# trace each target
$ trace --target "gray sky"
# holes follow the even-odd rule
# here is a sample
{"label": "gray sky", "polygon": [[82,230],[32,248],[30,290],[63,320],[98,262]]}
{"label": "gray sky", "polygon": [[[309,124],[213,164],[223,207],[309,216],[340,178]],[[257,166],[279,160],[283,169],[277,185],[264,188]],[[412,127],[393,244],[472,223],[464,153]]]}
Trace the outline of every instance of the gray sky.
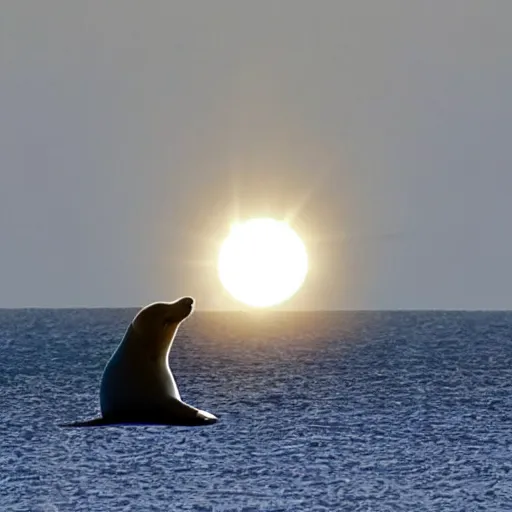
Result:
{"label": "gray sky", "polygon": [[312,269],[304,287],[286,308],[512,308],[512,198],[512,41],[510,0],[387,0],[133,1],[3,0],[0,27],[0,307],[131,306],[193,294],[202,308],[239,308],[220,287],[214,266],[218,247],[237,211],[241,216],[294,215],[292,224],[306,241]]}

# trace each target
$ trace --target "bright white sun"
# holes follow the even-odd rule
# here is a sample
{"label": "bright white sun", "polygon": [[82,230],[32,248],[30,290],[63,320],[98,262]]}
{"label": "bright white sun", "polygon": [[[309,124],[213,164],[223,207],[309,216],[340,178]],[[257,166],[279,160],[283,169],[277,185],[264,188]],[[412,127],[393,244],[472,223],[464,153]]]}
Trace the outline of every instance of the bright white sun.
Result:
{"label": "bright white sun", "polygon": [[291,297],[303,284],[308,268],[308,260],[305,247],[301,239],[287,223],[267,218],[265,219],[254,219],[233,225],[230,234],[223,243],[219,254],[218,267],[219,277],[223,285],[234,298],[248,305],[256,307],[266,307],[278,304]]}

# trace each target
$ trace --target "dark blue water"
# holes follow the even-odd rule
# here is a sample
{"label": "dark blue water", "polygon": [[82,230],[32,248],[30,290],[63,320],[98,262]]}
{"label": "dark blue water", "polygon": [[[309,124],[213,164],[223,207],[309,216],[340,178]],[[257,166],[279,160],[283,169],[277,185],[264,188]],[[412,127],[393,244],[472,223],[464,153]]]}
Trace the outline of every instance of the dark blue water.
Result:
{"label": "dark blue water", "polygon": [[33,310],[25,311],[0,311],[0,511],[238,511],[512,511],[512,313],[275,313],[269,314],[197,313],[181,328],[171,354],[171,365],[184,400],[222,417],[217,425],[199,428],[171,427],[124,427],[61,429],[57,423],[93,417],[99,412],[98,387],[103,367],[122,336],[135,311],[131,310]]}

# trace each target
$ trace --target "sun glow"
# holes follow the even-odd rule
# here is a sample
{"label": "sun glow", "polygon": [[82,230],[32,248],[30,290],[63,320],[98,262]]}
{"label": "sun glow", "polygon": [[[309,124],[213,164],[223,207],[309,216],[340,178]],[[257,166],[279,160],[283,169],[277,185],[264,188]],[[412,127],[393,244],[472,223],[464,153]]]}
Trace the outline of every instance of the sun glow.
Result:
{"label": "sun glow", "polygon": [[248,305],[256,307],[266,307],[278,304],[291,297],[303,284],[308,268],[308,260],[306,250],[302,240],[287,223],[268,219],[254,219],[241,223],[234,224],[229,235],[221,246],[218,262],[219,277],[226,290],[236,299]]}

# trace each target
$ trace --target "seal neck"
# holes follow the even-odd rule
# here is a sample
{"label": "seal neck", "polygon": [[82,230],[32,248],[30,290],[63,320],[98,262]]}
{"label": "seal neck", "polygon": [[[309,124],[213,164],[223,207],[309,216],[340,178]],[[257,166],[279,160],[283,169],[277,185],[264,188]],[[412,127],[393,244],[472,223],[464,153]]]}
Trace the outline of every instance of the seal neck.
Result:
{"label": "seal neck", "polygon": [[123,339],[127,342],[123,344],[125,350],[131,353],[137,353],[140,357],[143,354],[149,354],[151,359],[157,359],[167,362],[177,330],[181,322],[177,322],[169,325],[156,339],[149,339],[139,333],[134,327],[131,322]]}

